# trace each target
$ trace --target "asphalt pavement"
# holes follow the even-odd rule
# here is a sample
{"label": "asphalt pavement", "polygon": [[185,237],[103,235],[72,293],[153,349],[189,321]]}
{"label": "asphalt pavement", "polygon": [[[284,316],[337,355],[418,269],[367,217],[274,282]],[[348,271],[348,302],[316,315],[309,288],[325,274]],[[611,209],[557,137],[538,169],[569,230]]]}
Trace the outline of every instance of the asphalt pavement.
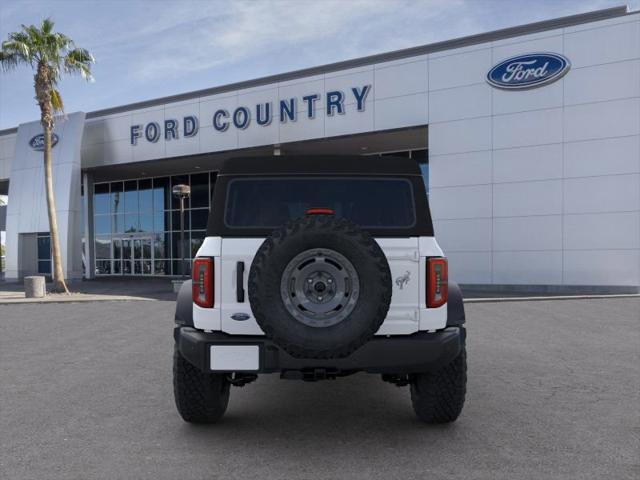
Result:
{"label": "asphalt pavement", "polygon": [[376,376],[361,374],[332,381],[305,383],[266,375],[246,387],[232,389],[229,410],[220,425],[191,427],[180,419],[174,407],[172,389],[172,301],[0,305],[0,478],[15,479],[388,479],[637,479],[640,475],[640,298],[605,299],[468,304],[467,308],[469,377],[467,403],[462,415],[454,425],[437,427],[420,424],[411,411],[408,389],[384,383]]}

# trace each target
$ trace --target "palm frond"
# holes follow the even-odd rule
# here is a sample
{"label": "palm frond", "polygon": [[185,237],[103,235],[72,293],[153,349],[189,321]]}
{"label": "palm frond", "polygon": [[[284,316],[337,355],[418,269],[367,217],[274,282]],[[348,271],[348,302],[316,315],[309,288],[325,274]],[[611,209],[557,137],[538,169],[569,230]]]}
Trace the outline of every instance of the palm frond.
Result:
{"label": "palm frond", "polygon": [[43,46],[43,35],[41,31],[34,25],[30,25],[28,26],[23,24],[22,27],[23,32],[27,35],[30,43],[34,46]]}
{"label": "palm frond", "polygon": [[8,42],[12,42],[19,43],[23,44],[31,48],[32,44],[30,37],[24,32],[20,31],[22,32],[14,32],[8,35]]}
{"label": "palm frond", "polygon": [[22,59],[26,62],[31,63],[32,61],[32,50],[29,43],[24,39],[17,37],[19,38],[12,38],[2,43],[2,51],[8,54],[12,54]]}
{"label": "palm frond", "polygon": [[62,99],[60,94],[58,90],[56,89],[52,89],[51,92],[51,102],[53,109],[55,113],[63,113],[64,111],[64,107]]}
{"label": "palm frond", "polygon": [[13,53],[6,52],[4,51],[0,51],[0,65],[2,65],[2,69],[6,72],[15,68],[19,65],[21,60],[22,60],[20,56]]}
{"label": "palm frond", "polygon": [[75,48],[73,40],[67,36],[61,33],[55,33],[51,36],[53,36],[56,45],[58,49],[71,50]]}
{"label": "palm frond", "polygon": [[48,17],[44,19],[43,19],[40,30],[46,35],[52,34],[51,33],[53,29],[54,25],[54,24],[53,20],[49,17]]}
{"label": "palm frond", "polygon": [[75,48],[67,53],[64,60],[64,67],[66,72],[71,73],[77,73],[90,82],[93,78],[91,74],[91,64],[95,63],[95,60],[88,50],[81,48]]}
{"label": "palm frond", "polygon": [[26,63],[36,70],[36,96],[41,99],[50,98],[54,112],[63,112],[64,105],[57,87],[63,73],[78,74],[87,80],[92,81],[91,66],[96,61],[87,49],[77,47],[71,38],[59,32],[54,32],[54,22],[49,18],[45,18],[39,26],[33,25],[23,25],[20,31],[8,34],[8,40],[1,44],[0,55],[0,65],[5,70],[9,70]]}

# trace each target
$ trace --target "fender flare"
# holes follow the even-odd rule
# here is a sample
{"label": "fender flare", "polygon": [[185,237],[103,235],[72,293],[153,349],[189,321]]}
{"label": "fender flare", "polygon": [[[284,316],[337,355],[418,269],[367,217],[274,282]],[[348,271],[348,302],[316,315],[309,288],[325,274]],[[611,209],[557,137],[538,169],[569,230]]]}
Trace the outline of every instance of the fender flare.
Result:
{"label": "fender flare", "polygon": [[182,326],[194,326],[193,321],[192,283],[192,280],[187,280],[182,285],[178,293],[176,302],[175,323]]}
{"label": "fender flare", "polygon": [[456,282],[450,281],[448,283],[447,317],[447,326],[459,326],[464,324],[466,320],[465,315],[462,293],[460,288]]}

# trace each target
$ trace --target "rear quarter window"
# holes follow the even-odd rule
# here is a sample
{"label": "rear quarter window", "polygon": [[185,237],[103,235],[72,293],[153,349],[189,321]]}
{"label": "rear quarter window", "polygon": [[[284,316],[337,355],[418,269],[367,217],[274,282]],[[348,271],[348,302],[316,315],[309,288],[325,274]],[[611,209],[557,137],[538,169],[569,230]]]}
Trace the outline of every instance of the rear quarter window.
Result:
{"label": "rear quarter window", "polygon": [[308,208],[331,208],[335,213],[336,217],[348,219],[366,229],[411,229],[416,223],[416,210],[412,183],[404,178],[350,177],[252,177],[232,179],[228,184],[225,204],[224,221],[226,227],[234,229],[273,229],[292,219],[303,216]]}

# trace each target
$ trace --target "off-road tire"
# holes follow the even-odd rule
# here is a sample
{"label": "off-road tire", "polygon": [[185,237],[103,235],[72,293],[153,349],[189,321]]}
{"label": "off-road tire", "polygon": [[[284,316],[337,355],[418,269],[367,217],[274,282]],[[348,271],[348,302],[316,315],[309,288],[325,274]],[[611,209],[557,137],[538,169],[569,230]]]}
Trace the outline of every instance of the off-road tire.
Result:
{"label": "off-road tire", "polygon": [[430,424],[436,424],[449,423],[455,421],[461,413],[464,404],[466,391],[467,368],[466,363],[466,350],[464,345],[461,352],[451,363],[436,371],[412,375],[411,381],[411,398],[414,411],[420,420]]}
{"label": "off-road tire", "polygon": [[176,345],[174,349],[173,381],[175,402],[179,413],[186,422],[193,423],[215,423],[223,416],[227,408],[229,398],[230,384],[225,375],[204,373],[187,361],[180,353]]}
{"label": "off-road tire", "polygon": [[[251,266],[248,282],[249,301],[257,322],[266,335],[291,355],[300,358],[338,358],[347,356],[372,338],[386,317],[391,300],[392,286],[390,269],[383,251],[371,235],[349,220],[336,218],[332,215],[309,215],[291,221],[274,231],[261,245]],[[287,310],[281,295],[281,278],[288,264],[297,255],[313,248],[334,250],[348,259],[356,270],[359,280],[359,296],[353,310],[339,323],[324,327],[310,326],[299,321]]]}

